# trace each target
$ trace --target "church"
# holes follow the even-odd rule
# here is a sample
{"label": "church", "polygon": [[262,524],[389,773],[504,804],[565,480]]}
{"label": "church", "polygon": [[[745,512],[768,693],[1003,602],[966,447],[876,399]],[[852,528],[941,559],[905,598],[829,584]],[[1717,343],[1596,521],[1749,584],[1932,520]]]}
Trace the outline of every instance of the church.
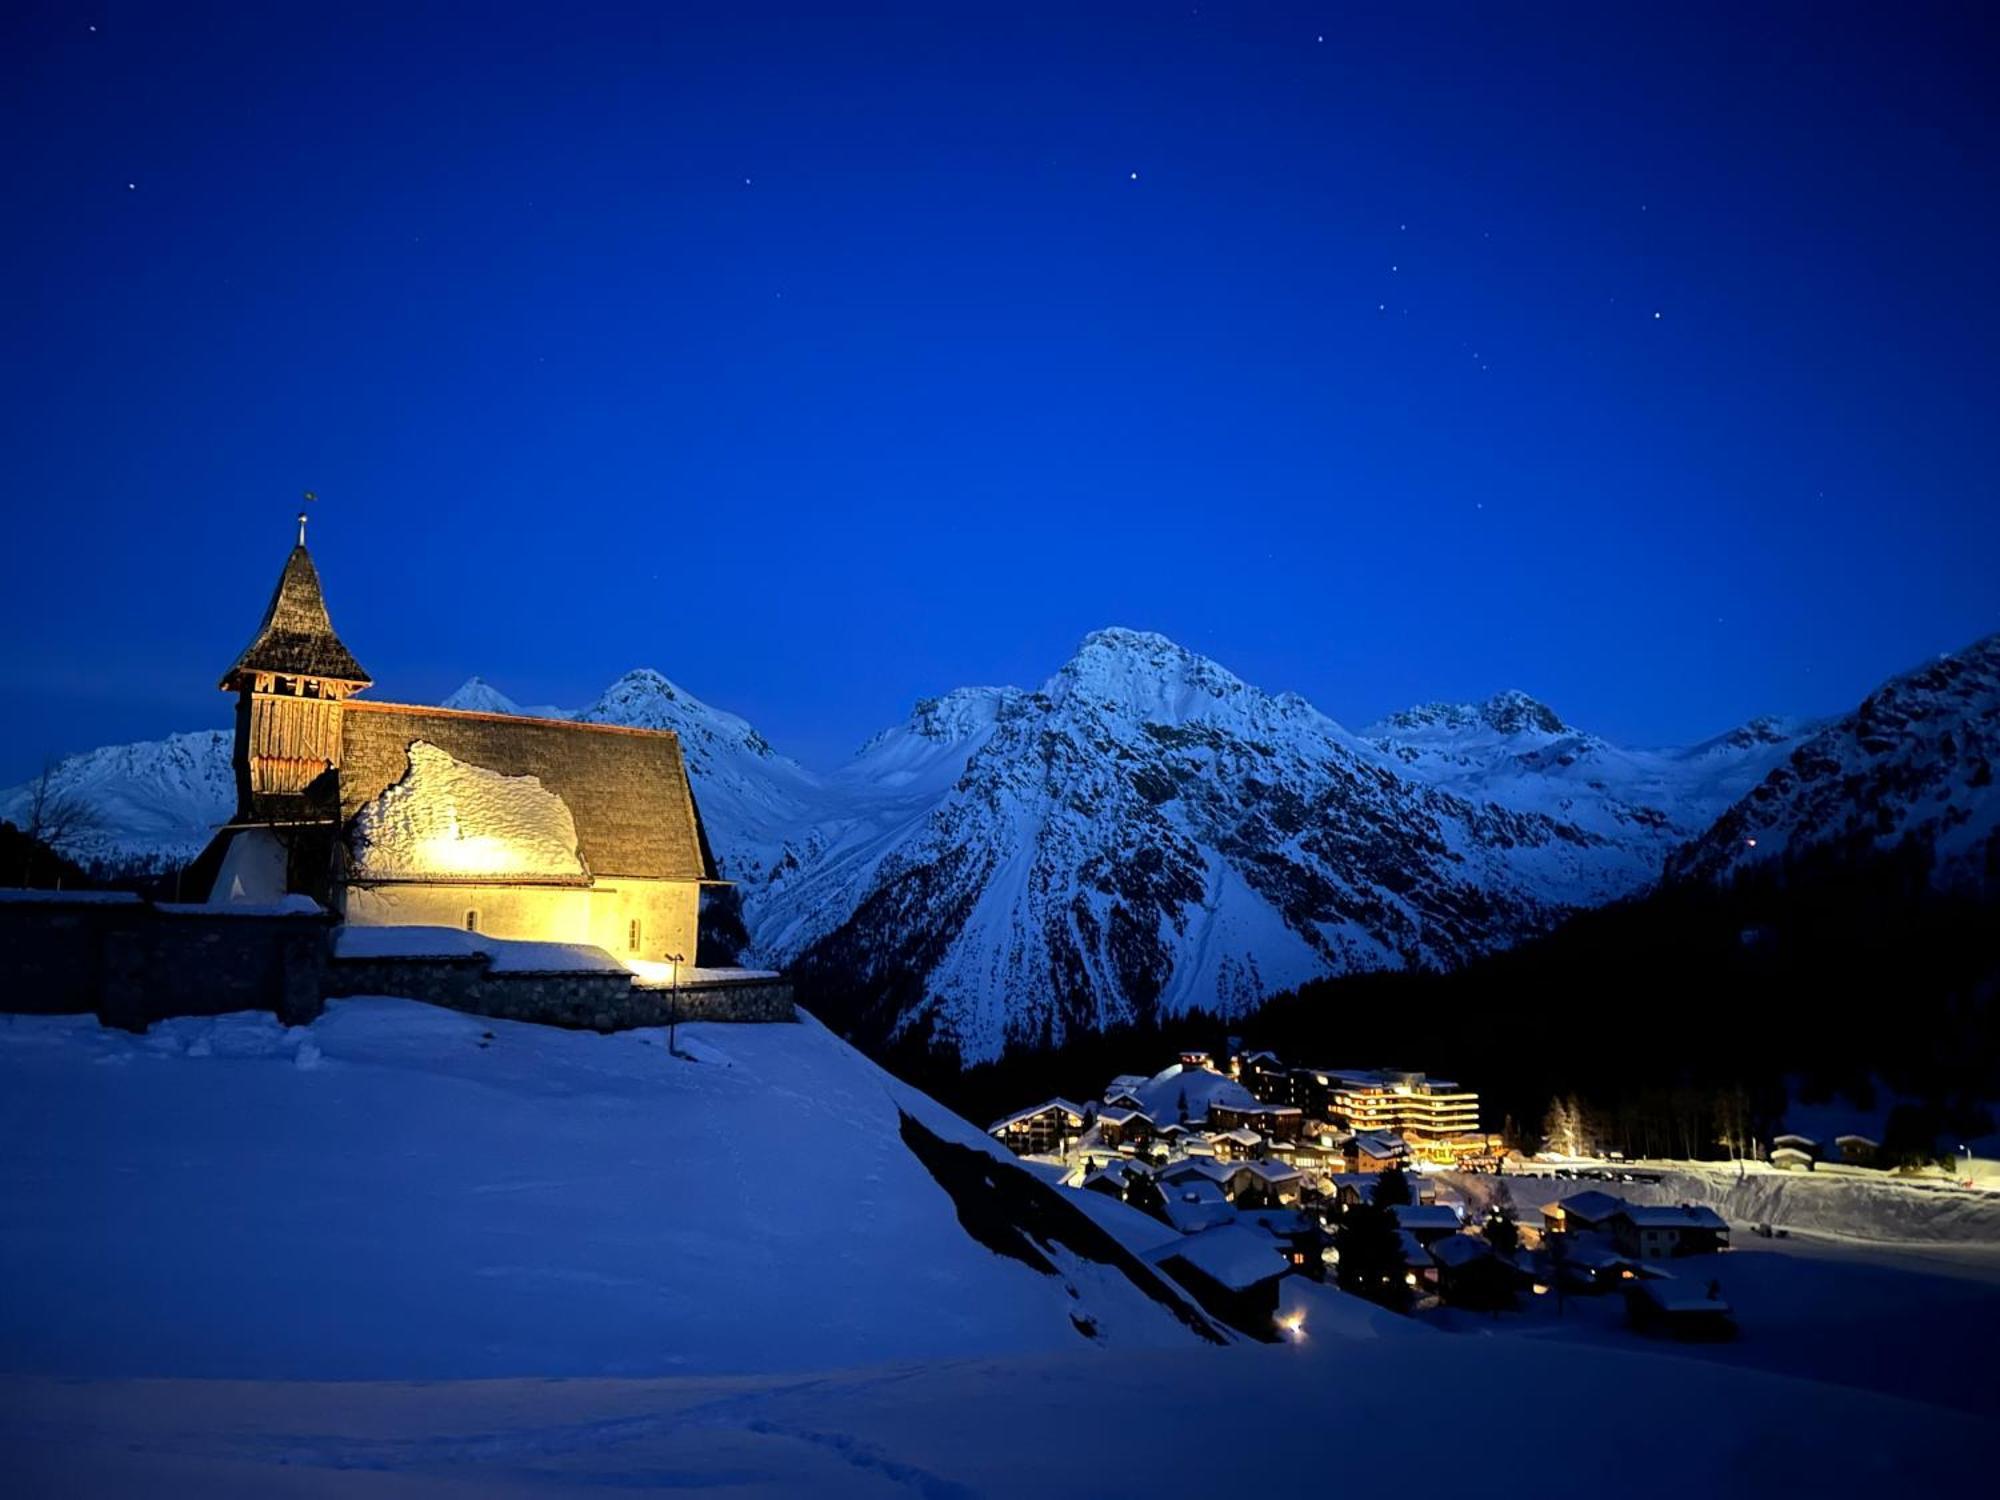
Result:
{"label": "church", "polygon": [[695,965],[702,889],[721,884],[674,733],[375,701],[362,698],[372,679],[334,630],[300,516],[298,534],[256,633],[219,683],[236,698],[234,756],[237,808],[195,867],[209,882],[209,902],[263,906],[308,896],[352,927],[413,925],[454,928],[504,939],[592,945],[633,964]]}

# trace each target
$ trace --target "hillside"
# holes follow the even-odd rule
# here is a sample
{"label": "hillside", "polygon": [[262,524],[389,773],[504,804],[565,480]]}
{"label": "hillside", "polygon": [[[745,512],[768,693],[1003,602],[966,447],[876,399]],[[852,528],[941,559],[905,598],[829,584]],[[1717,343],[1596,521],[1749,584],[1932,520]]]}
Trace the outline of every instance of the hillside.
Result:
{"label": "hillside", "polygon": [[1996,762],[2000,762],[2000,638],[1998,633],[1895,678],[1871,694],[1857,709],[1804,740],[1696,840],[1669,860],[1668,875],[1675,879],[1718,880],[1739,871],[1845,844],[1884,850],[1909,840],[1927,853],[1932,879],[1941,886],[2000,890],[2000,796],[1994,788]]}
{"label": "hillside", "polygon": [[336,1001],[314,1026],[287,1031],[266,1015],[166,1021],[139,1038],[78,1018],[0,1016],[0,1254],[9,1285],[37,1291],[0,1302],[3,1367],[64,1375],[359,1379],[776,1371],[905,1360],[1202,1343],[1194,1330],[1113,1267],[1045,1242],[1055,1275],[990,1251],[961,1229],[953,1200],[899,1138],[905,1112],[945,1139],[988,1151],[987,1140],[814,1025],[682,1026],[680,1060],[656,1031],[600,1036],[471,1017],[399,1000]]}

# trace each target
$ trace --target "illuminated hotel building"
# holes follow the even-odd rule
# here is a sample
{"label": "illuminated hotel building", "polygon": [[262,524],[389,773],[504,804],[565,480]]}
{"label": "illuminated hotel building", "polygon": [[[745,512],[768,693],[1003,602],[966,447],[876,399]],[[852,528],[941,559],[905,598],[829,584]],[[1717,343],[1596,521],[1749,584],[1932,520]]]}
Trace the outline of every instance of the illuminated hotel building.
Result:
{"label": "illuminated hotel building", "polygon": [[1438,1139],[1478,1132],[1478,1095],[1449,1081],[1429,1078],[1424,1073],[1377,1070],[1313,1072],[1312,1077],[1326,1089],[1326,1115],[1335,1122],[1357,1132],[1393,1132],[1407,1136]]}

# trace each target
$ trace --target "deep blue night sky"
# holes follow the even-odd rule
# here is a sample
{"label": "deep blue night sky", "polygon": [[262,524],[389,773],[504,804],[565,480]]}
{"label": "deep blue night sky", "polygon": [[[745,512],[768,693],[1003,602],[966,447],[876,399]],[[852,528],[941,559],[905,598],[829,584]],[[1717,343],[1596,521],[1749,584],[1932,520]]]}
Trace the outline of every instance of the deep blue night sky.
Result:
{"label": "deep blue night sky", "polygon": [[1630,742],[1697,738],[1755,713],[1835,711],[1896,669],[2000,627],[1997,24],[1984,8],[1718,6],[1408,7],[1067,4],[594,7],[8,5],[0,27],[5,348],[0,395],[7,548],[0,576],[0,782],[26,776],[45,753],[228,721],[214,681],[252,630],[284,555],[300,491],[319,491],[313,539],[340,629],[389,697],[432,698],[477,671],[523,701],[584,702],[627,667],[652,664],[810,763],[828,764],[923,694],[974,681],[1039,682],[1099,625],[1152,627],[1356,726],[1412,701],[1526,687],[1582,725]]}

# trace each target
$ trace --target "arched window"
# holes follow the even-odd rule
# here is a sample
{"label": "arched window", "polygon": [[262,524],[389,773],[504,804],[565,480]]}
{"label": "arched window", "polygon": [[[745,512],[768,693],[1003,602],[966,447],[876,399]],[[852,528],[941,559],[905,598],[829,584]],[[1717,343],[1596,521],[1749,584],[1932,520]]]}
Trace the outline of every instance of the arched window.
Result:
{"label": "arched window", "polygon": [[630,919],[628,931],[628,951],[639,952],[641,945],[641,923],[638,918]]}
{"label": "arched window", "polygon": [[479,932],[477,909],[467,909],[464,916],[464,929],[468,932]]}

